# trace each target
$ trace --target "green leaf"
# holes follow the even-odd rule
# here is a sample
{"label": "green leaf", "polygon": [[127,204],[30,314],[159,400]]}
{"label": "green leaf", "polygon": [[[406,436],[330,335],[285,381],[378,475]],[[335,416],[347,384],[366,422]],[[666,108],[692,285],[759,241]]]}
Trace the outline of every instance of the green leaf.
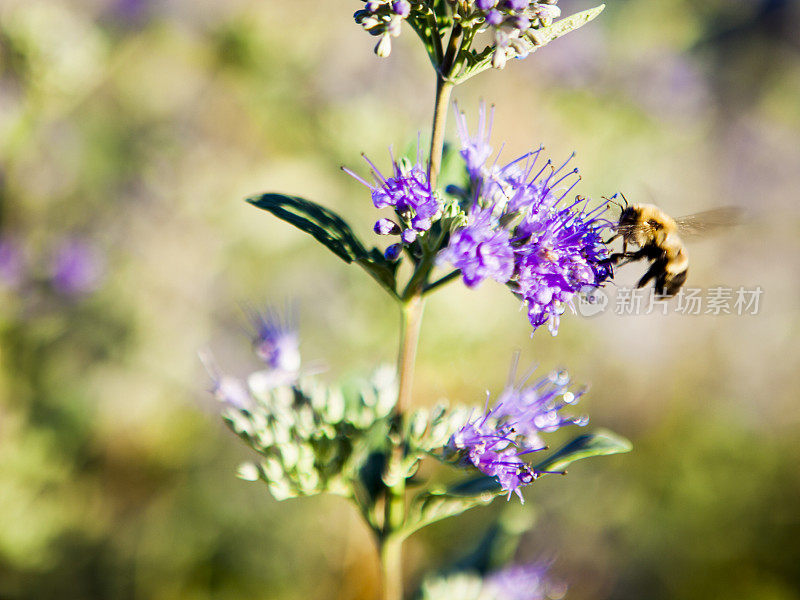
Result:
{"label": "green leaf", "polygon": [[408,535],[428,525],[446,518],[460,514],[465,511],[478,506],[487,505],[503,491],[496,479],[491,477],[481,475],[477,477],[473,477],[443,489],[426,491],[419,494],[412,500],[404,529],[402,534]]}
{"label": "green leaf", "polygon": [[559,20],[544,28],[529,30],[527,35],[536,47],[540,47],[562,36],[583,26],[598,16],[604,9],[606,5],[603,4]]}
{"label": "green leaf", "polygon": [[426,526],[449,517],[457,515],[472,508],[490,503],[496,494],[489,494],[477,497],[457,496],[452,496],[445,493],[425,492],[415,497],[411,503],[404,527],[401,531],[401,535],[406,536]]}
{"label": "green leaf", "polygon": [[[416,496],[411,503],[408,518],[403,532],[406,536],[427,525],[461,513],[473,507],[489,504],[496,497],[504,492],[496,478],[482,475],[461,481],[446,488],[424,492]],[[593,456],[609,455],[631,451],[632,445],[628,440],[607,430],[599,431],[576,438],[534,467],[535,471],[559,471],[574,461]]]}
{"label": "green leaf", "polygon": [[[605,5],[603,4],[559,20],[546,27],[529,30],[521,41],[527,52],[532,52],[558,38],[581,27],[595,18],[604,10]],[[465,58],[467,63],[462,73],[452,79],[457,83],[461,83],[491,67],[494,49],[491,45],[480,52],[470,51]],[[509,58],[518,56],[511,48]]]}
{"label": "green leaf", "polygon": [[248,198],[248,202],[311,235],[347,263],[356,263],[363,268],[392,295],[396,297],[396,278],[397,264],[386,260],[380,250],[374,248],[367,250],[348,225],[338,214],[316,203],[297,197],[274,193],[266,193]]}
{"label": "green leaf", "polygon": [[596,456],[610,455],[632,451],[632,443],[625,438],[607,430],[599,430],[595,433],[579,436],[554,453],[533,468],[538,471],[561,471],[574,461]]}
{"label": "green leaf", "polygon": [[456,83],[461,83],[483,71],[491,67],[492,56],[494,51],[494,47],[488,46],[481,51],[471,50],[464,57],[466,64],[461,74],[453,78]]}
{"label": "green leaf", "polygon": [[502,492],[502,488],[496,478],[487,476],[478,476],[461,482],[448,488],[447,495],[459,497],[474,497],[483,496],[487,494],[496,495]]}

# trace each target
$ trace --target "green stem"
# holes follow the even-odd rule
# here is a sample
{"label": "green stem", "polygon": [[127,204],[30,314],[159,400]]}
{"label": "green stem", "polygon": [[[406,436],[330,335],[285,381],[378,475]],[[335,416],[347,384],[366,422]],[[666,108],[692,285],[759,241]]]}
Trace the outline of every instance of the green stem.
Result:
{"label": "green stem", "polygon": [[458,51],[463,34],[461,26],[456,24],[452,30],[448,45],[447,50],[437,71],[436,96],[432,128],[429,168],[429,179],[431,188],[435,190],[440,169],[444,142],[444,136],[450,97],[454,84],[450,79],[451,72],[458,57]]}
{"label": "green stem", "polygon": [[402,419],[404,412],[410,404],[412,393],[412,386],[417,347],[424,305],[424,301],[420,295],[416,294],[409,298],[402,304],[401,315],[401,329],[400,350],[398,360],[398,376],[399,380],[398,401],[395,409],[398,420]]}
{"label": "green stem", "polygon": [[434,112],[430,152],[429,173],[429,178],[431,189],[436,189],[438,177],[440,171],[443,151],[445,127],[449,106],[448,106],[452,90],[454,84],[448,81],[441,75],[437,75],[436,101]]}
{"label": "green stem", "polygon": [[384,582],[384,600],[402,600],[402,538],[395,533],[403,527],[405,520],[405,497],[406,469],[404,464],[405,450],[402,433],[404,416],[411,402],[414,367],[424,305],[421,295],[416,294],[402,303],[400,347],[398,361],[398,375],[399,381],[398,400],[394,412],[390,437],[392,445],[389,461],[383,477],[386,487],[385,500],[384,521],[381,535],[379,539]]}
{"label": "green stem", "polygon": [[402,565],[402,539],[389,536],[380,540],[380,553],[383,582],[383,600],[402,600],[403,596]]}
{"label": "green stem", "polygon": [[[402,570],[402,536],[397,533],[405,523],[405,448],[402,434],[405,414],[411,404],[414,369],[424,306],[422,291],[433,264],[434,249],[426,249],[401,298],[401,329],[398,362],[398,397],[393,416],[390,438],[392,447],[384,477],[386,487],[383,529],[379,540],[384,589],[383,600],[402,600],[403,593]],[[432,129],[429,168],[428,174],[431,188],[435,190],[441,166],[444,141],[444,134],[450,96],[454,85],[449,79],[462,37],[461,27],[457,25],[451,35],[447,51],[437,71],[436,97]]]}

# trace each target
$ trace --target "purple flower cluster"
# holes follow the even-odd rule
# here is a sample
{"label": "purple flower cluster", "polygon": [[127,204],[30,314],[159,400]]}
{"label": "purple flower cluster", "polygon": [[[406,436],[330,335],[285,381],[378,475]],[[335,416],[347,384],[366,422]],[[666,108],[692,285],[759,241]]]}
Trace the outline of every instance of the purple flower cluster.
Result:
{"label": "purple flower cluster", "polygon": [[392,261],[398,257],[403,244],[412,244],[420,234],[429,230],[434,219],[441,214],[442,206],[433,191],[429,181],[427,171],[418,152],[417,162],[413,165],[406,159],[395,160],[392,155],[393,172],[391,177],[385,177],[371,160],[364,158],[370,167],[375,184],[371,184],[349,169],[343,168],[346,172],[370,189],[373,203],[377,209],[389,207],[394,209],[397,221],[383,217],[375,223],[374,232],[380,235],[400,235],[401,243],[391,245],[386,251],[386,257]]}
{"label": "purple flower cluster", "polygon": [[560,317],[575,295],[598,287],[612,275],[603,238],[604,231],[613,224],[602,217],[605,204],[591,210],[587,201],[580,198],[566,206],[561,204],[580,179],[577,169],[567,170],[571,157],[556,169],[549,160],[539,167],[542,148],[525,154],[505,165],[489,162],[490,148],[491,117],[487,120],[485,107],[481,105],[478,135],[470,138],[463,112],[456,114],[462,152],[471,180],[472,206],[465,225],[452,233],[448,246],[439,254],[438,261],[449,263],[461,271],[465,284],[472,288],[488,277],[508,285],[527,305],[529,319],[534,329],[546,323],[553,336],[557,333]]}
{"label": "purple flower cluster", "polygon": [[543,474],[523,460],[523,456],[546,448],[539,433],[553,432],[563,426],[572,424],[582,426],[588,422],[588,418],[565,416],[560,413],[562,407],[576,403],[583,392],[574,393],[568,390],[570,382],[565,372],[554,373],[529,386],[525,386],[528,376],[519,384],[513,384],[513,370],[511,379],[493,408],[488,409],[488,402],[483,414],[469,421],[451,436],[445,449],[445,455],[455,457],[465,466],[473,466],[485,474],[495,478],[508,495],[515,493],[522,499],[521,489]]}
{"label": "purple flower cluster", "polygon": [[439,255],[438,260],[451,263],[461,270],[464,283],[469,287],[476,287],[483,279],[490,278],[502,283],[508,282],[514,271],[514,251],[511,245],[510,234],[507,230],[497,227],[495,218],[490,209],[477,208],[469,215],[467,225],[453,233],[448,246]]}
{"label": "purple flower cluster", "polygon": [[538,2],[533,2],[529,0],[474,0],[473,4],[478,17],[483,19],[484,25],[492,30],[495,48],[492,58],[492,65],[496,68],[503,68],[507,60],[507,50],[512,47],[519,58],[523,58],[527,55],[529,46],[521,42],[523,35],[534,26],[546,26],[551,24],[553,19],[560,16],[560,10],[556,5],[557,0],[545,0]]}
{"label": "purple flower cluster", "polygon": [[517,264],[515,290],[527,303],[529,319],[534,328],[547,323],[552,334],[556,335],[561,315],[576,293],[590,291],[612,276],[612,270],[607,262],[608,254],[600,231],[611,224],[598,219],[599,213],[605,210],[604,205],[590,211],[587,200],[579,199],[572,204],[560,210],[534,212],[527,215],[517,228],[517,239],[522,242],[516,249]]}
{"label": "purple flower cluster", "polygon": [[408,0],[365,0],[365,7],[354,14],[355,21],[359,24],[373,36],[381,36],[375,47],[375,53],[381,57],[388,57],[391,52],[391,38],[400,36],[402,22],[410,15],[413,3]]}

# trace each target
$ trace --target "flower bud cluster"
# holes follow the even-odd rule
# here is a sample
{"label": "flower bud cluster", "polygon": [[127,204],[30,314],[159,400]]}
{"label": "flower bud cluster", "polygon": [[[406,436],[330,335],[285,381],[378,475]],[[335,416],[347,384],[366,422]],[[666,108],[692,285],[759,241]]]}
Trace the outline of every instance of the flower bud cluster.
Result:
{"label": "flower bud cluster", "polygon": [[328,492],[350,497],[359,470],[368,458],[369,444],[365,443],[365,438],[385,439],[389,431],[389,416],[396,399],[396,386],[391,368],[377,370],[370,381],[359,384],[354,392],[345,393],[302,379],[292,385],[265,386],[258,376],[250,376],[246,384],[231,378],[222,378],[217,393],[235,393],[235,398],[227,397],[223,418],[228,426],[262,457],[259,461],[247,463],[240,468],[240,476],[250,481],[263,480],[277,500]]}
{"label": "flower bud cluster", "polygon": [[275,499],[328,492],[348,496],[352,489],[351,481],[356,478],[358,468],[366,459],[364,437],[377,428],[385,435],[389,429],[388,418],[395,397],[379,386],[380,375],[353,395],[344,395],[339,391],[308,383],[291,387],[258,388],[250,382],[249,390],[253,402],[249,409],[230,408],[222,415],[230,428],[263,456],[262,460],[242,467],[240,473],[245,479],[265,481]]}
{"label": "flower bud cluster", "polygon": [[379,40],[375,47],[375,53],[381,57],[388,57],[391,52],[391,39],[400,35],[402,22],[410,15],[413,3],[408,0],[366,0],[365,7],[354,14],[355,21],[373,36],[379,36]]}
{"label": "flower bud cluster", "polygon": [[530,43],[524,40],[526,33],[533,29],[548,26],[561,14],[555,0],[546,0],[535,2],[528,0],[475,0],[470,3],[475,9],[467,20],[478,20],[480,29],[489,29],[493,35],[494,45],[494,52],[492,56],[492,66],[501,69],[506,65],[509,47],[513,49],[516,56],[522,59],[529,53]]}
{"label": "flower bud cluster", "polygon": [[255,332],[253,339],[254,351],[267,368],[250,373],[246,381],[220,373],[208,355],[202,357],[212,376],[214,396],[224,404],[223,419],[234,432],[264,458],[259,462],[243,466],[239,475],[246,479],[265,481],[275,499],[320,493],[326,491],[349,496],[352,492],[352,482],[368,453],[367,435],[386,436],[389,430],[389,416],[398,396],[394,370],[388,367],[377,369],[369,381],[357,383],[352,391],[347,393],[318,384],[302,374],[296,323],[292,313],[283,319],[274,309],[251,314]]}
{"label": "flower bud cluster", "polygon": [[473,409],[464,406],[450,407],[447,402],[442,401],[432,407],[418,408],[412,412],[407,422],[407,437],[411,450],[423,454],[430,454],[438,457],[452,435],[462,427],[464,423],[470,419]]}
{"label": "flower bud cluster", "polygon": [[478,32],[489,31],[492,38],[492,66],[502,69],[511,55],[523,59],[534,45],[532,33],[536,30],[550,25],[562,14],[555,0],[448,0],[449,9],[444,9],[445,3],[437,8],[419,0],[365,0],[365,7],[354,14],[355,21],[372,35],[380,37],[374,52],[383,58],[391,55],[392,39],[400,35],[403,21],[416,17],[425,23],[428,17],[434,17],[442,23],[456,22],[471,40]]}

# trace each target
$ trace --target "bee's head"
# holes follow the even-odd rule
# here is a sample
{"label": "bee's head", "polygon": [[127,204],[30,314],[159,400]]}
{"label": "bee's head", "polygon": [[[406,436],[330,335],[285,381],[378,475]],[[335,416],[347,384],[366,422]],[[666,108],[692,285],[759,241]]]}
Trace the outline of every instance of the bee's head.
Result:
{"label": "bee's head", "polygon": [[622,208],[619,219],[619,226],[634,226],[639,219],[640,213],[640,209],[635,205],[629,205]]}

